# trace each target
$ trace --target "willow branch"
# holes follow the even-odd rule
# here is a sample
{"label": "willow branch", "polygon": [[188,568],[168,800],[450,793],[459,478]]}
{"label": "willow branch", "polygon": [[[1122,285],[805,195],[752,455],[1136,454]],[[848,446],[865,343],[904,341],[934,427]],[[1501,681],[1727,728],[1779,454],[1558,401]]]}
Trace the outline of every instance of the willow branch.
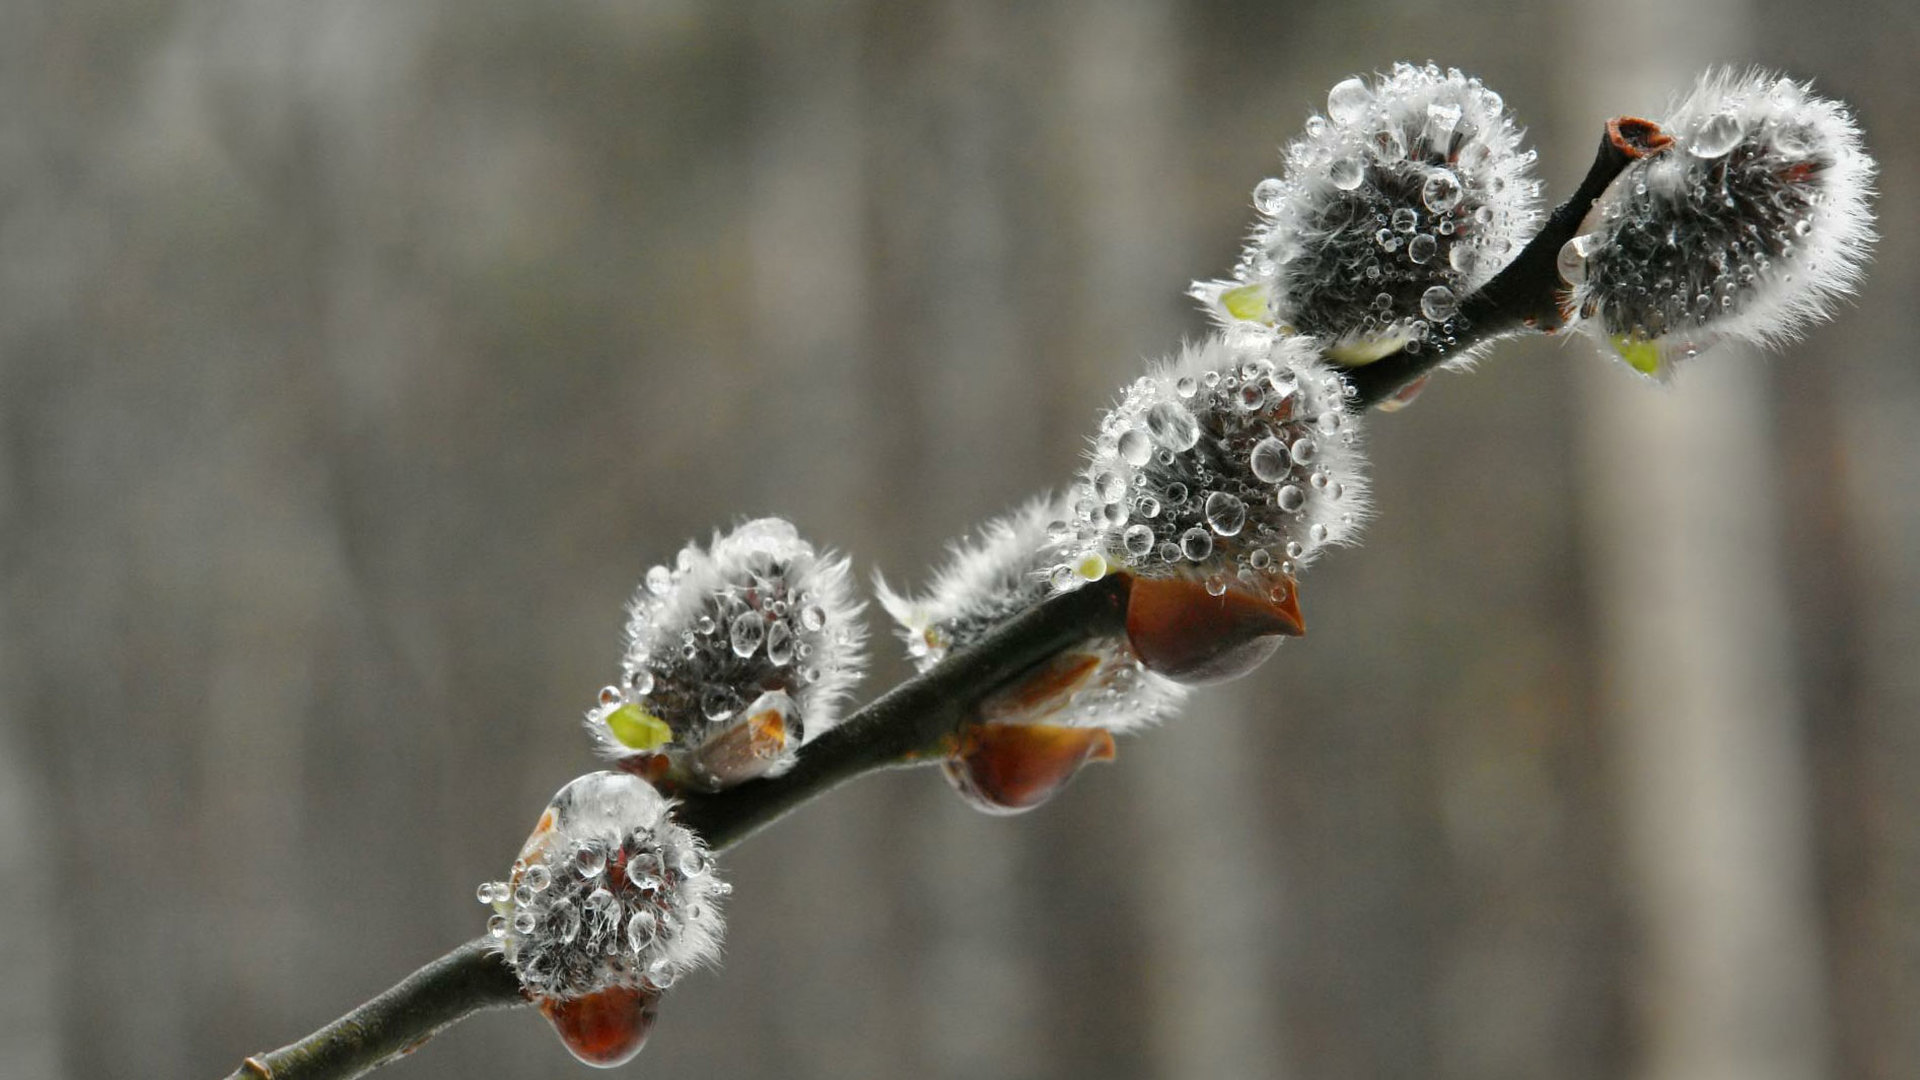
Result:
{"label": "willow branch", "polygon": [[[675,813],[717,851],[731,846],[800,805],[862,774],[937,761],[949,754],[981,700],[1075,643],[1124,631],[1129,578],[1119,573],[1047,601],[999,626],[975,644],[890,690],[805,747],[793,768],[779,777],[750,781],[717,793],[686,795]],[[516,977],[485,938],[463,944],[322,1029],[279,1050],[249,1058],[228,1080],[332,1080],[360,1076],[418,1047],[444,1028],[479,1010],[527,1004]],[[1551,332],[1565,323],[1556,258],[1606,187],[1633,159],[1662,150],[1668,141],[1655,124],[1623,117],[1609,123],[1588,176],[1512,263],[1461,307],[1466,327],[1453,351],[1401,352],[1345,372],[1355,409],[1377,406],[1451,357],[1517,332]]]}
{"label": "willow branch", "polygon": [[[1006,622],[971,647],[891,689],[807,746],[792,769],[777,778],[749,781],[720,793],[687,797],[676,811],[683,823],[702,835],[714,850],[726,849],[795,807],[855,777],[881,769],[925,763],[945,756],[981,699],[1075,643],[1124,630],[1127,577],[1116,575],[1054,598]],[[479,1010],[527,1004],[516,977],[485,938],[464,944],[424,966],[387,991],[312,1034],[278,1050],[249,1058],[228,1080],[342,1080],[364,1074],[418,1047],[444,1028]]]}
{"label": "willow branch", "polygon": [[415,1049],[443,1029],[476,1012],[526,1003],[517,978],[485,938],[468,942],[425,965],[388,990],[312,1034],[281,1049],[248,1058],[227,1080],[342,1080],[363,1075]]}

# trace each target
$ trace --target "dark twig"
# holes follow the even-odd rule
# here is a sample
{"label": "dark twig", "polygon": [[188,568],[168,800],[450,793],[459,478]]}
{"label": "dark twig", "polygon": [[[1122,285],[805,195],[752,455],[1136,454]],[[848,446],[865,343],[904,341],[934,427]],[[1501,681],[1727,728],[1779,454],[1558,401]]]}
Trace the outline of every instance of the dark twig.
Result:
{"label": "dark twig", "polygon": [[525,1004],[517,978],[484,938],[465,943],[415,971],[393,987],[312,1034],[281,1049],[249,1058],[227,1080],[340,1080],[360,1076],[418,1047],[443,1029],[480,1010]]}
{"label": "dark twig", "polygon": [[[866,772],[939,761],[951,750],[981,699],[1074,643],[1124,630],[1129,578],[1116,574],[1026,611],[936,667],[889,690],[804,749],[793,769],[776,778],[751,781],[717,794],[685,796],[676,813],[715,849],[727,848],[806,801]],[[361,1075],[421,1045],[439,1031],[476,1011],[526,1004],[515,976],[483,938],[461,945],[326,1027],[281,1049],[249,1059],[227,1080],[337,1080]],[[1624,118],[1611,122],[1587,178],[1513,262],[1461,308],[1470,328],[1453,351],[1402,352],[1343,373],[1356,392],[1355,409],[1378,405],[1455,354],[1518,331],[1551,332],[1564,323],[1556,258],[1600,194],[1632,159],[1664,149],[1668,141],[1652,123]]]}
{"label": "dark twig", "polygon": [[1124,630],[1128,577],[1117,574],[1050,600],[1006,622],[973,646],[923,674],[898,685],[807,746],[793,769],[776,778],[747,782],[718,794],[685,797],[677,813],[681,821],[718,849],[727,848],[794,807],[856,776],[883,768],[917,764],[944,756],[982,698],[1075,643]]}
{"label": "dark twig", "polygon": [[1356,394],[1350,400],[1355,410],[1377,406],[1448,360],[1496,340],[1518,333],[1551,333],[1563,327],[1567,315],[1561,308],[1564,290],[1556,265],[1561,247],[1574,236],[1596,200],[1631,161],[1665,150],[1671,140],[1652,122],[1624,116],[1608,122],[1592,166],[1575,193],[1553,211],[1543,228],[1497,276],[1463,303],[1456,319],[1465,327],[1457,336],[1457,344],[1446,350],[1427,348],[1412,353],[1404,350],[1342,373]]}
{"label": "dark twig", "polygon": [[[749,782],[717,794],[686,797],[676,813],[716,849],[729,847],[799,804],[865,772],[938,760],[951,745],[981,698],[1075,642],[1124,630],[1128,578],[1118,574],[1051,600],[1015,618],[926,673],[904,681],[810,744],[793,769],[777,778]],[[361,1075],[421,1045],[440,1030],[478,1010],[526,1004],[516,977],[483,938],[463,945],[414,972],[397,985],[320,1030],[281,1049],[248,1059],[228,1080],[332,1080]]]}

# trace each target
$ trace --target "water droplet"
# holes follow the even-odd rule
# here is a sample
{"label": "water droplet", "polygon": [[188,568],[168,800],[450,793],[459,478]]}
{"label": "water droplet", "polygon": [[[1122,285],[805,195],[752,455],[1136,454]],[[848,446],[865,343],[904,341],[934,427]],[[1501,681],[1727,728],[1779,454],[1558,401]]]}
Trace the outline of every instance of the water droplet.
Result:
{"label": "water droplet", "polygon": [[789,663],[793,655],[793,632],[785,620],[774,623],[768,631],[766,641],[766,652],[769,661],[776,666],[784,666]]}
{"label": "water droplet", "polygon": [[730,643],[734,654],[744,659],[753,656],[758,650],[765,636],[766,624],[764,617],[758,612],[749,610],[735,617],[730,626]]}
{"label": "water droplet", "polygon": [[1298,541],[1289,541],[1286,545],[1285,550],[1290,559],[1298,560],[1304,556],[1306,552],[1305,546]]}
{"label": "water droplet", "polygon": [[531,934],[538,925],[538,916],[532,909],[522,908],[513,916],[512,923],[513,930],[517,933],[523,935]]}
{"label": "water droplet", "polygon": [[1366,118],[1374,103],[1374,96],[1361,78],[1351,77],[1338,82],[1329,92],[1327,102],[1327,115],[1334,123],[1342,125],[1353,125]]}
{"label": "water droplet", "polygon": [[1218,597],[1224,595],[1227,589],[1227,580],[1223,574],[1216,573],[1208,576],[1204,581],[1205,589],[1210,596]]}
{"label": "water droplet", "polygon": [[1723,112],[1707,119],[1695,133],[1688,145],[1689,152],[1695,156],[1704,159],[1720,158],[1730,152],[1739,142],[1743,134],[1742,126],[1738,118],[1730,112]]}
{"label": "water droplet", "polygon": [[1454,293],[1445,286],[1438,285],[1428,288],[1421,296],[1421,310],[1427,319],[1437,322],[1443,322],[1451,317],[1457,309],[1457,300]]}
{"label": "water droplet", "polygon": [[1299,511],[1303,506],[1306,500],[1305,492],[1299,486],[1289,484],[1280,488],[1276,496],[1276,503],[1282,511],[1291,513]]}
{"label": "water droplet", "polygon": [[644,951],[655,939],[658,923],[657,918],[650,909],[642,908],[635,911],[627,922],[626,932],[630,949],[637,953]]}
{"label": "water droplet", "polygon": [[583,880],[590,880],[599,876],[605,868],[606,859],[604,850],[593,844],[582,844],[574,851],[574,862],[575,870]]}
{"label": "water droplet", "polygon": [[489,905],[495,902],[495,894],[496,882],[482,882],[476,890],[476,898],[479,903]]}
{"label": "water droplet", "polygon": [[551,872],[544,864],[536,864],[529,867],[525,873],[523,879],[528,887],[536,894],[545,890],[551,885],[552,878]]}
{"label": "water droplet", "polygon": [[1146,417],[1148,428],[1154,440],[1167,448],[1177,452],[1189,449],[1198,441],[1199,433],[1198,426],[1192,415],[1184,408],[1169,402],[1159,402],[1150,407]]}
{"label": "water droplet", "polygon": [[1478,261],[1476,252],[1469,244],[1462,242],[1456,242],[1450,249],[1447,260],[1454,271],[1470,276],[1474,271]]}
{"label": "water droplet", "polygon": [[707,615],[701,614],[694,623],[694,630],[701,636],[710,636],[716,628],[715,620]]}
{"label": "water droplet", "polygon": [[1461,202],[1463,190],[1459,180],[1451,170],[1440,168],[1432,172],[1425,181],[1422,188],[1422,202],[1434,213],[1443,214],[1452,210]]}
{"label": "water droplet", "polygon": [[487,925],[488,935],[496,940],[505,938],[508,928],[508,921],[505,915],[496,914],[488,918]]}
{"label": "water droplet", "polygon": [[1318,447],[1316,441],[1310,437],[1303,436],[1295,441],[1291,446],[1289,452],[1292,460],[1296,463],[1302,465],[1310,463],[1316,455]]}
{"label": "water droplet", "polygon": [[1186,530],[1182,535],[1180,545],[1182,553],[1189,559],[1197,562],[1206,559],[1211,552],[1213,545],[1211,534],[1204,529],[1196,527]]}
{"label": "water droplet", "polygon": [[1264,571],[1272,564],[1272,557],[1266,548],[1256,548],[1248,555],[1248,563],[1251,568],[1257,571]]}
{"label": "water droplet", "polygon": [[1364,167],[1358,159],[1350,156],[1342,156],[1334,160],[1328,167],[1328,178],[1336,189],[1350,191],[1359,187],[1364,179]]}
{"label": "water droplet", "polygon": [[1226,492],[1216,491],[1209,494],[1204,505],[1205,519],[1214,532],[1222,536],[1233,536],[1241,531],[1247,516],[1247,509],[1243,500]]}
{"label": "water droplet", "polygon": [[655,565],[648,570],[645,576],[647,590],[656,596],[664,596],[670,591],[672,582],[670,571],[664,565]]}
{"label": "water droplet", "polygon": [[1136,558],[1145,556],[1154,545],[1154,534],[1152,528],[1143,524],[1133,524],[1125,530],[1122,538],[1123,544],[1128,554]]}
{"label": "water droplet", "polygon": [[1181,398],[1192,398],[1197,391],[1198,383],[1190,376],[1182,376],[1175,382],[1175,391]]}
{"label": "water droplet", "polygon": [[703,692],[701,698],[701,706],[703,714],[709,721],[722,719],[734,710],[733,696],[725,687],[710,684]]}
{"label": "water droplet", "polygon": [[1258,479],[1266,483],[1278,482],[1287,476],[1291,467],[1291,460],[1285,444],[1278,438],[1268,437],[1255,444],[1251,452],[1249,462],[1251,470]]}
{"label": "water droplet", "polygon": [[663,958],[648,965],[646,975],[647,981],[657,989],[663,991],[670,988],[677,980],[679,974],[676,968],[670,964]]}
{"label": "water droplet", "polygon": [[1404,138],[1396,127],[1389,127],[1376,133],[1371,142],[1371,149],[1375,159],[1384,164],[1394,164],[1406,158],[1407,150]]}
{"label": "water droplet", "polygon": [[1406,207],[1401,207],[1392,213],[1390,223],[1393,231],[1401,233],[1412,233],[1417,226],[1418,218],[1415,211]]}
{"label": "water droplet", "polygon": [[1431,261],[1436,253],[1437,243],[1435,237],[1429,234],[1420,234],[1410,240],[1407,247],[1407,253],[1410,260],[1417,265],[1423,265]]}
{"label": "water droplet", "polygon": [[628,685],[634,694],[643,696],[651,692],[654,686],[654,677],[650,669],[642,667],[636,670],[628,677]]}
{"label": "water droplet", "polygon": [[1188,496],[1188,490],[1185,484],[1175,481],[1167,485],[1165,492],[1165,497],[1168,504],[1176,507],[1185,502]]}
{"label": "water droplet", "polygon": [[1144,495],[1136,502],[1136,508],[1141,517],[1151,518],[1158,516],[1161,509],[1159,501],[1151,495]]}
{"label": "water droplet", "polygon": [[1773,134],[1773,146],[1776,151],[1786,157],[1799,158],[1809,155],[1814,146],[1814,134],[1809,126],[1802,124],[1783,124]]}
{"label": "water droplet", "polygon": [[1422,134],[1423,139],[1431,149],[1444,155],[1449,150],[1454,132],[1462,116],[1462,110],[1458,106],[1435,102],[1427,106],[1427,121]]}
{"label": "water droplet", "polygon": [[1258,410],[1264,405],[1266,394],[1264,389],[1255,382],[1250,380],[1242,384],[1238,391],[1237,405],[1243,412],[1253,412]]}
{"label": "water droplet", "polygon": [[1314,543],[1319,544],[1325,543],[1328,539],[1330,534],[1328,527],[1324,524],[1314,524],[1309,531],[1309,537]]}
{"label": "water droplet", "polygon": [[1116,445],[1116,450],[1120,457],[1130,465],[1139,466],[1146,465],[1151,456],[1152,448],[1151,441],[1145,432],[1137,428],[1131,428],[1119,436]]}
{"label": "water droplet", "polygon": [[1094,477],[1093,485],[1095,493],[1103,504],[1114,504],[1126,496],[1126,486],[1124,478],[1111,470],[1100,473]]}
{"label": "water droplet", "polygon": [[823,607],[817,604],[809,604],[801,612],[801,623],[804,629],[817,632],[823,628],[826,622],[826,613]]}
{"label": "water droplet", "polygon": [[1278,179],[1268,178],[1257,184],[1253,191],[1253,204],[1258,212],[1269,215],[1277,214],[1281,206],[1284,195],[1284,183]]}
{"label": "water droplet", "polygon": [[1063,592],[1073,589],[1078,582],[1072,566],[1068,564],[1057,564],[1049,573],[1048,581],[1054,590]]}

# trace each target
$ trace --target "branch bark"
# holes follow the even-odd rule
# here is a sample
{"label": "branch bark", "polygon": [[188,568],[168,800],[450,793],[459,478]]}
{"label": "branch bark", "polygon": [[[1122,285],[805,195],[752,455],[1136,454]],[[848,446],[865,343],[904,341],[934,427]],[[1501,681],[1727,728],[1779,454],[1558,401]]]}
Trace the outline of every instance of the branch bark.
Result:
{"label": "branch bark", "polygon": [[[682,823],[702,835],[715,851],[730,847],[800,805],[859,775],[882,769],[936,763],[952,750],[981,699],[1074,643],[1124,631],[1129,577],[1116,574],[1040,604],[992,631],[977,644],[886,692],[806,747],[795,766],[780,777],[751,781],[722,792],[684,797],[676,812]],[[484,938],[467,942],[411,974],[392,988],[303,1039],[247,1060],[227,1080],[341,1080],[362,1075],[417,1048],[445,1028],[477,1011],[528,1004],[516,977]],[[1398,353],[1344,372],[1354,410],[1379,405],[1453,356],[1517,332],[1552,332],[1565,323],[1556,258],[1605,188],[1633,159],[1663,150],[1669,141],[1654,123],[1625,117],[1610,122],[1586,179],[1514,260],[1461,308],[1469,326],[1453,352]]]}
{"label": "branch bark", "polygon": [[281,1049],[248,1058],[227,1080],[340,1080],[360,1076],[416,1049],[443,1029],[478,1011],[526,1004],[518,979],[484,937],[466,943],[415,971],[393,987],[312,1034]]}

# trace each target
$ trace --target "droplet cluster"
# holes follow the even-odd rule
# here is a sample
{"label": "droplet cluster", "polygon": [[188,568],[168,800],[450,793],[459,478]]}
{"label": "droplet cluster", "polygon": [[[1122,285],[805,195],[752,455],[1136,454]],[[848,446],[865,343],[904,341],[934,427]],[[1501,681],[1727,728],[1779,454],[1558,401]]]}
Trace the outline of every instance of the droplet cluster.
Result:
{"label": "droplet cluster", "polygon": [[784,519],[752,520],[714,539],[708,550],[689,543],[672,565],[650,568],[629,605],[626,648],[619,682],[602,689],[586,726],[605,755],[619,758],[641,753],[667,753],[686,779],[712,787],[728,782],[711,767],[711,749],[752,716],[778,712],[784,728],[784,750],[760,772],[774,774],[788,766],[797,747],[836,724],[844,698],[863,668],[865,630],[850,589],[846,559],[815,551]]}
{"label": "droplet cluster", "polygon": [[[958,543],[924,595],[910,598],[878,583],[880,602],[898,624],[909,654],[919,671],[928,670],[956,649],[969,646],[997,626],[1046,599],[1055,589],[1050,578],[1075,546],[1071,504],[1065,497],[1048,497],[1034,500],[1012,514],[987,522],[977,534]],[[1120,638],[1102,638],[1081,643],[1054,661],[1059,671],[1072,671],[1072,679],[1052,679],[1047,671],[986,703],[982,711],[996,722],[1101,727],[1117,732],[1135,730],[1170,716],[1185,698],[1187,688],[1145,670]],[[1034,693],[1033,686],[1045,686],[1058,692]]]}
{"label": "droplet cluster", "polygon": [[1540,225],[1539,182],[1528,176],[1535,154],[1520,149],[1520,135],[1499,94],[1456,70],[1402,63],[1372,81],[1349,77],[1330,90],[1326,115],[1312,115],[1303,135],[1286,147],[1284,176],[1261,181],[1253,193],[1260,220],[1231,281],[1196,284],[1194,294],[1219,316],[1280,324],[1322,339],[1335,362],[1362,363],[1399,350],[1449,349],[1465,326],[1457,313],[1463,301],[1503,267]]}
{"label": "droplet cluster", "polygon": [[1202,579],[1215,596],[1234,586],[1281,601],[1291,578],[1328,545],[1353,541],[1366,514],[1366,486],[1358,440],[1358,418],[1344,409],[1344,382],[1323,362],[1315,339],[1249,326],[1235,328],[1188,347],[1171,363],[1133,383],[1102,421],[1061,533],[1072,538],[1067,557],[1048,573],[1057,588],[1068,588],[1112,564],[1149,577],[1182,575]]}
{"label": "droplet cluster", "polygon": [[570,999],[618,987],[663,992],[689,970],[716,957],[724,926],[718,900],[731,889],[716,877],[713,859],[698,837],[669,817],[670,803],[645,781],[623,773],[597,772],[572,780],[555,795],[505,880],[480,884],[476,898],[492,910],[487,929],[528,992],[537,998]]}
{"label": "droplet cluster", "polygon": [[1842,105],[1813,96],[1807,85],[1763,73],[1718,71],[1705,76],[1661,125],[1675,143],[1664,152],[1636,161],[1618,176],[1558,258],[1560,273],[1571,287],[1574,312],[1638,370],[1657,377],[1725,337],[1766,345],[1796,336],[1809,322],[1825,317],[1834,299],[1852,291],[1873,236],[1868,200],[1874,166],[1862,148],[1857,126]]}

